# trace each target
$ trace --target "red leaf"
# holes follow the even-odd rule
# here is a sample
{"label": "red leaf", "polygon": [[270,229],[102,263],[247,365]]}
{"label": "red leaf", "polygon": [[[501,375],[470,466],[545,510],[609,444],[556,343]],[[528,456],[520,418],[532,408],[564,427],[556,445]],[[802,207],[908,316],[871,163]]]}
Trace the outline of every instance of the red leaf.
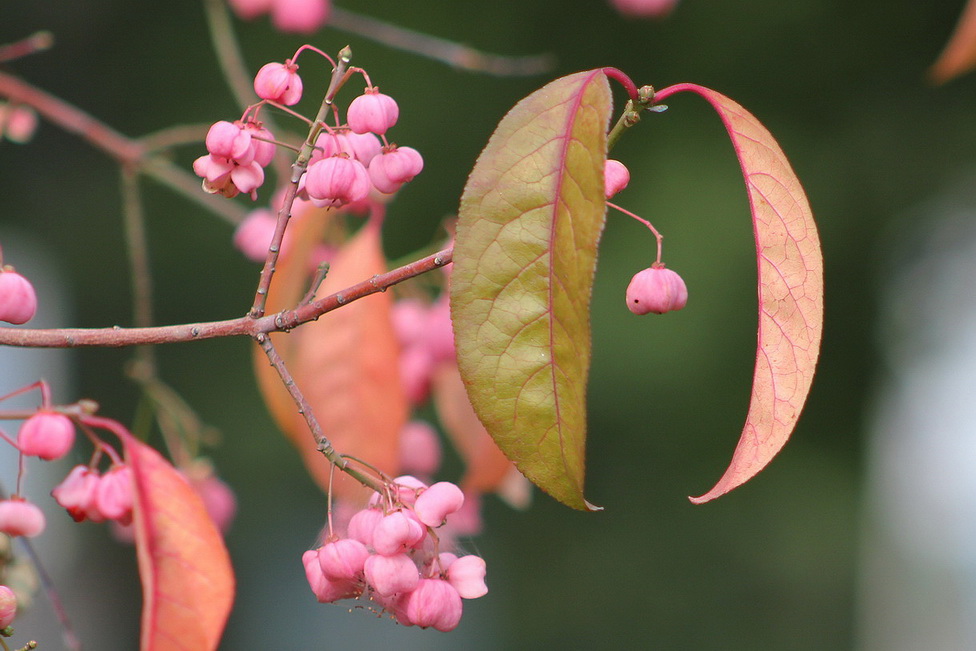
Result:
{"label": "red leaf", "polygon": [[143,589],[142,631],[140,648],[144,651],[203,651],[217,648],[232,606],[234,594],[234,577],[228,553],[220,533],[207,512],[199,496],[183,475],[153,449],[130,436],[122,436],[126,461],[132,470],[134,487],[134,523],[139,568]]}
{"label": "red leaf", "polygon": [[762,470],[787,442],[795,426],[810,389],[820,348],[823,316],[823,261],[816,228],[806,196],[786,157],[768,130],[753,116],[732,100],[712,90],[692,84],[679,84],[660,91],[655,98],[660,101],[677,92],[692,91],[705,98],[719,114],[733,143],[743,172],[752,213],[758,264],[759,321],[757,355],[750,405],[745,425],[729,468],[714,487],[701,497],[690,498],[695,504],[709,501],[741,485]]}
{"label": "red leaf", "polygon": [[939,57],[930,70],[930,75],[935,82],[942,83],[971,70],[976,66],[976,0],[969,0],[951,37]]}

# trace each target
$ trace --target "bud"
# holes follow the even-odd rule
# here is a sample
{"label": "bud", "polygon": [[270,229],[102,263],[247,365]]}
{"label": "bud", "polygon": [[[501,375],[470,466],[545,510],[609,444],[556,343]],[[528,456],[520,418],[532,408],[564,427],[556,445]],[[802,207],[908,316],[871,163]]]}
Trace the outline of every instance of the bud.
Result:
{"label": "bud", "polygon": [[379,92],[377,87],[366,88],[364,94],[354,99],[350,104],[347,110],[347,120],[349,127],[353,132],[362,134],[369,132],[382,135],[397,122],[399,111],[396,101],[391,97]]}
{"label": "bud", "polygon": [[651,312],[659,314],[682,309],[687,303],[688,293],[685,283],[677,273],[669,269],[654,266],[639,272],[633,277],[626,291],[626,300],[628,309],[636,314],[641,315]]}
{"label": "bud", "polygon": [[301,79],[297,73],[298,66],[290,61],[286,61],[284,64],[275,62],[266,64],[259,70],[254,79],[254,89],[256,94],[263,99],[270,100],[287,106],[291,106],[298,103],[302,97],[303,85]]}
{"label": "bud", "polygon": [[42,411],[28,418],[21,426],[18,433],[18,446],[22,453],[28,456],[36,456],[49,461],[61,458],[70,450],[74,442],[75,436],[74,424],[67,416],[58,413]]}
{"label": "bud", "polygon": [[0,267],[0,320],[19,325],[27,322],[35,315],[37,306],[36,292],[30,282],[20,274],[11,270],[5,271]]}

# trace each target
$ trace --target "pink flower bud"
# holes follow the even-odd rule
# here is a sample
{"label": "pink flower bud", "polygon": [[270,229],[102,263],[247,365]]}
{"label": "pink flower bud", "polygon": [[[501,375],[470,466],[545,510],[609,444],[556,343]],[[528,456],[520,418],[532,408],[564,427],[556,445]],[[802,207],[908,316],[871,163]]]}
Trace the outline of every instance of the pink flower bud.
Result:
{"label": "pink flower bud", "polygon": [[214,156],[242,163],[250,162],[253,158],[253,154],[251,146],[251,135],[243,129],[241,125],[225,121],[219,121],[210,127],[205,142],[208,152]]}
{"label": "pink flower bud", "polygon": [[450,482],[437,482],[419,495],[414,506],[414,511],[421,522],[429,527],[438,527],[442,525],[449,514],[455,513],[462,507],[464,500],[464,494],[458,486]]}
{"label": "pink flower bud", "polygon": [[423,628],[432,627],[445,633],[457,627],[461,617],[463,608],[461,598],[456,589],[447,582],[439,579],[422,579],[416,589],[412,591],[407,601],[406,613],[412,623]]}
{"label": "pink flower bud", "polygon": [[303,85],[297,72],[298,66],[289,61],[283,64],[274,62],[266,64],[259,70],[254,79],[254,91],[260,98],[273,101],[288,106],[297,104],[302,97]]}
{"label": "pink flower bud", "polygon": [[624,16],[639,18],[661,18],[668,15],[672,10],[679,0],[611,0],[611,4]]}
{"label": "pink flower bud", "polygon": [[67,510],[69,514],[77,523],[95,514],[98,518],[91,518],[96,521],[103,519],[96,509],[97,488],[100,481],[98,474],[86,466],[78,465],[73,468],[65,479],[51,491],[52,496],[58,504]]}
{"label": "pink flower bud", "polygon": [[431,476],[440,466],[442,453],[440,439],[432,425],[424,421],[415,420],[408,423],[401,429],[399,442],[400,454],[400,465],[404,471],[426,476]]}
{"label": "pink flower bud", "polygon": [[369,175],[374,187],[381,192],[387,194],[395,193],[402,185],[411,180],[423,170],[423,160],[420,154],[415,149],[408,147],[398,147],[373,158],[369,164]]}
{"label": "pink flower bud", "polygon": [[387,596],[402,592],[408,592],[416,588],[420,580],[419,572],[413,561],[404,552],[393,555],[372,555],[365,561],[364,570],[365,579],[375,592],[383,596]]}
{"label": "pink flower bud", "polygon": [[331,603],[341,599],[357,597],[362,592],[362,588],[358,583],[349,581],[332,581],[325,577],[322,571],[317,550],[310,550],[303,553],[302,560],[306,573],[306,577],[312,591],[319,603]]}
{"label": "pink flower bud", "polygon": [[130,468],[124,465],[114,467],[102,476],[99,482],[95,502],[97,510],[107,519],[118,521],[122,524],[127,524],[131,521],[133,501],[133,480]]}
{"label": "pink flower bud", "polygon": [[5,321],[14,324],[22,324],[27,322],[35,315],[37,307],[37,299],[35,291],[31,283],[16,271],[5,271],[0,267],[0,321]]}
{"label": "pink flower bud", "polygon": [[669,269],[654,266],[639,272],[632,279],[626,291],[626,300],[628,309],[636,314],[641,315],[651,312],[659,314],[682,309],[687,303],[688,293],[685,283],[677,273]]}
{"label": "pink flower bud", "polygon": [[362,134],[369,132],[382,135],[397,122],[399,111],[396,101],[391,97],[380,93],[376,87],[365,89],[364,94],[354,99],[350,104],[347,110],[347,120],[349,127],[353,132]]}
{"label": "pink flower bud", "polygon": [[349,537],[358,541],[368,547],[373,547],[373,535],[376,527],[380,520],[384,517],[380,510],[375,508],[368,508],[359,511],[352,516],[347,527],[347,532]]}
{"label": "pink flower bud", "polygon": [[39,508],[33,504],[16,497],[11,499],[0,501],[0,533],[4,533],[12,537],[19,536],[34,537],[40,534],[45,528],[45,517]]}
{"label": "pink flower bud", "polygon": [[485,583],[486,563],[482,558],[472,555],[466,555],[451,563],[447,570],[447,580],[457,591],[462,598],[469,599],[478,598],[488,593],[488,589]]}
{"label": "pink flower bud", "polygon": [[336,207],[364,199],[368,196],[371,185],[366,168],[358,161],[339,154],[311,164],[305,176],[305,190],[314,204],[320,207]]}
{"label": "pink flower bud", "polygon": [[11,625],[16,615],[17,607],[17,600],[13,590],[6,586],[0,584],[0,631]]}
{"label": "pink flower bud", "polygon": [[51,412],[39,412],[26,420],[19,429],[18,438],[18,446],[23,454],[30,456],[36,456],[46,460],[54,460],[63,457],[72,447],[75,437],[74,423],[68,417],[62,414]]}
{"label": "pink flower bud", "polygon": [[348,581],[361,577],[365,561],[370,555],[365,545],[357,540],[348,538],[332,541],[320,547],[318,551],[320,564],[325,577],[334,581]]}
{"label": "pink flower bud", "polygon": [[607,199],[611,198],[620,191],[628,186],[630,178],[630,174],[628,169],[622,162],[612,159],[607,159],[604,170],[605,186],[605,194]]}
{"label": "pink flower bud", "polygon": [[331,11],[331,0],[274,0],[271,9],[271,19],[275,28],[284,32],[305,34],[309,34],[318,30],[327,22]]}
{"label": "pink flower bud", "polygon": [[427,533],[419,522],[402,511],[395,511],[383,517],[377,524],[373,533],[373,547],[378,554],[389,556],[400,553],[420,542]]}

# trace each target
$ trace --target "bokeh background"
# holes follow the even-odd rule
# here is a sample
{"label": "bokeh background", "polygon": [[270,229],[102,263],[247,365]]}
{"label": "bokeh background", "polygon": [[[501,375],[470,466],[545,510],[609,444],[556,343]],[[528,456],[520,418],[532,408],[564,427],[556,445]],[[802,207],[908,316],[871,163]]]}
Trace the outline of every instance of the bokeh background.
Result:
{"label": "bokeh background", "polygon": [[[424,153],[426,169],[392,204],[384,234],[388,255],[397,259],[441,237],[440,222],[454,213],[467,172],[497,122],[516,101],[556,76],[605,65],[620,67],[640,84],[700,83],[735,98],[763,121],[780,142],[809,193],[826,254],[826,327],[822,360],[807,409],[791,442],[760,477],[714,503],[692,507],[685,496],[706,492],[725,469],[744,420],[754,357],[756,322],[755,264],[748,207],[732,148],[707,104],[691,95],[674,97],[666,114],[648,116],[613,152],[631,168],[633,181],[617,200],[652,221],[666,235],[665,260],[685,278],[692,294],[686,310],[663,317],[634,317],[624,307],[623,293],[630,276],[653,260],[654,238],[629,218],[610,214],[594,294],[587,498],[607,509],[597,514],[576,513],[539,494],[525,513],[487,499],[485,533],[467,545],[488,560],[490,594],[467,604],[462,625],[450,635],[401,627],[363,612],[314,602],[298,562],[324,522],[325,501],[267,415],[252,377],[249,341],[236,339],[159,348],[161,372],[224,437],[211,456],[238,496],[240,511],[227,540],[238,572],[239,596],[222,648],[333,648],[500,649],[531,648],[799,649],[894,648],[884,635],[917,611],[877,600],[923,585],[926,553],[947,541],[915,516],[903,520],[932,534],[916,550],[881,563],[892,539],[884,519],[900,502],[878,477],[915,478],[933,488],[933,504],[953,503],[967,487],[938,490],[945,468],[907,453],[886,466],[875,460],[886,448],[885,423],[916,423],[917,450],[930,450],[925,437],[951,407],[973,402],[963,362],[950,404],[914,421],[896,415],[916,390],[894,399],[886,391],[904,355],[967,339],[965,330],[934,328],[974,299],[974,277],[958,271],[946,279],[919,259],[939,260],[973,235],[976,152],[976,74],[934,88],[925,76],[962,10],[962,0],[868,2],[747,0],[728,4],[685,0],[663,21],[625,20],[602,0],[427,0],[422,3],[376,0],[341,7],[494,52],[555,55],[556,67],[546,75],[515,80],[468,73],[328,27],[309,39],[275,33],[266,19],[235,23],[250,68],[287,57],[306,40],[330,52],[350,43],[356,60],[402,107],[395,139]],[[49,28],[57,47],[11,66],[17,73],[130,135],[142,135],[179,123],[209,123],[239,115],[215,64],[199,1],[48,0],[0,4],[0,43]],[[119,173],[110,159],[52,125],[44,123],[30,145],[0,144],[0,235],[6,262],[47,275],[40,316],[47,325],[96,326],[131,323],[131,306],[120,212]],[[229,224],[151,182],[144,183],[159,322],[226,319],[247,311],[259,269],[233,249]],[[115,543],[103,527],[54,525],[56,534],[39,543],[82,640],[92,649],[135,648],[140,598],[134,552]],[[137,392],[121,371],[130,350],[78,350],[57,361],[57,399],[95,398],[106,414],[126,422],[134,415]],[[942,645],[901,648],[974,648],[975,640],[947,612],[976,594],[950,567],[924,594],[949,586],[948,604],[932,630],[953,633]],[[48,361],[0,350],[1,390],[48,372]],[[43,595],[21,629],[53,650],[60,643]],[[947,455],[965,476],[976,454],[949,441]],[[976,436],[976,423],[959,417],[959,441]],[[174,157],[186,167],[203,149],[190,147]],[[930,387],[943,376],[936,366],[915,386]],[[905,343],[932,328],[932,345]],[[44,497],[51,519],[67,519]],[[2,479],[9,487],[14,466],[7,462]],[[920,611],[942,602],[922,596]],[[892,283],[910,269],[911,285]],[[939,227],[948,212],[956,227]]]}

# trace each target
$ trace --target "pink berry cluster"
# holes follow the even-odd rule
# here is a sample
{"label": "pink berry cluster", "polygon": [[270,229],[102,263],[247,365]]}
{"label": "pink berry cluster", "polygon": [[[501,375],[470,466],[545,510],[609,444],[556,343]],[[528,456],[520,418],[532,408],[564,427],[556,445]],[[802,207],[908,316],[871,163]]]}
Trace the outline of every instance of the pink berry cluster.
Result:
{"label": "pink berry cluster", "polygon": [[319,548],[305,552],[302,559],[310,586],[318,601],[325,603],[346,599],[366,598],[388,612],[401,624],[447,631],[455,629],[462,615],[462,599],[478,598],[486,594],[485,563],[480,557],[469,555],[460,556],[440,549],[448,542],[441,533],[452,515],[461,510],[464,500],[462,490],[451,482],[438,482],[429,486],[412,476],[402,476],[388,485],[386,494],[375,493],[367,507],[355,513],[349,520],[346,538],[330,534]]}
{"label": "pink berry cluster", "polygon": [[[661,314],[682,309],[687,304],[688,292],[683,279],[674,271],[666,268],[660,259],[661,249],[661,236],[648,222],[628,212],[621,210],[643,223],[655,234],[658,241],[658,257],[652,266],[637,273],[630,282],[626,291],[626,305],[631,312],[640,315],[651,313]],[[626,166],[618,160],[608,159],[604,167],[605,195],[608,200],[629,185],[630,173]]]}
{"label": "pink berry cluster", "polygon": [[76,522],[87,520],[98,522],[109,520],[125,525],[131,523],[133,499],[133,481],[130,467],[123,464],[116,464],[104,474],[99,474],[97,470],[83,465],[75,466],[62,483],[53,489],[52,495],[58,504],[63,507]]}
{"label": "pink berry cluster", "polygon": [[446,294],[430,305],[418,299],[407,298],[394,303],[392,314],[394,328],[401,346],[399,361],[401,380],[408,398],[415,405],[423,404],[429,394],[432,377],[439,364],[454,360],[455,356],[454,339],[448,298]]}
{"label": "pink berry cluster", "polygon": [[272,143],[273,137],[261,124],[250,120],[239,122],[219,121],[210,127],[205,141],[208,154],[197,159],[193,165],[194,171],[204,179],[203,187],[209,193],[222,195],[230,198],[242,193],[250,195],[252,199],[257,197],[256,189],[264,183],[264,168],[274,159],[275,147]]}
{"label": "pink berry cluster", "polygon": [[273,25],[282,32],[308,34],[319,30],[328,20],[331,13],[331,0],[229,0],[230,6],[239,17],[246,20],[250,20],[267,13],[270,17]]}
{"label": "pink berry cluster", "polygon": [[12,266],[2,264],[2,252],[0,252],[0,320],[17,325],[25,323],[34,317],[37,307],[37,298],[35,290],[31,283],[22,275],[16,272]]}

